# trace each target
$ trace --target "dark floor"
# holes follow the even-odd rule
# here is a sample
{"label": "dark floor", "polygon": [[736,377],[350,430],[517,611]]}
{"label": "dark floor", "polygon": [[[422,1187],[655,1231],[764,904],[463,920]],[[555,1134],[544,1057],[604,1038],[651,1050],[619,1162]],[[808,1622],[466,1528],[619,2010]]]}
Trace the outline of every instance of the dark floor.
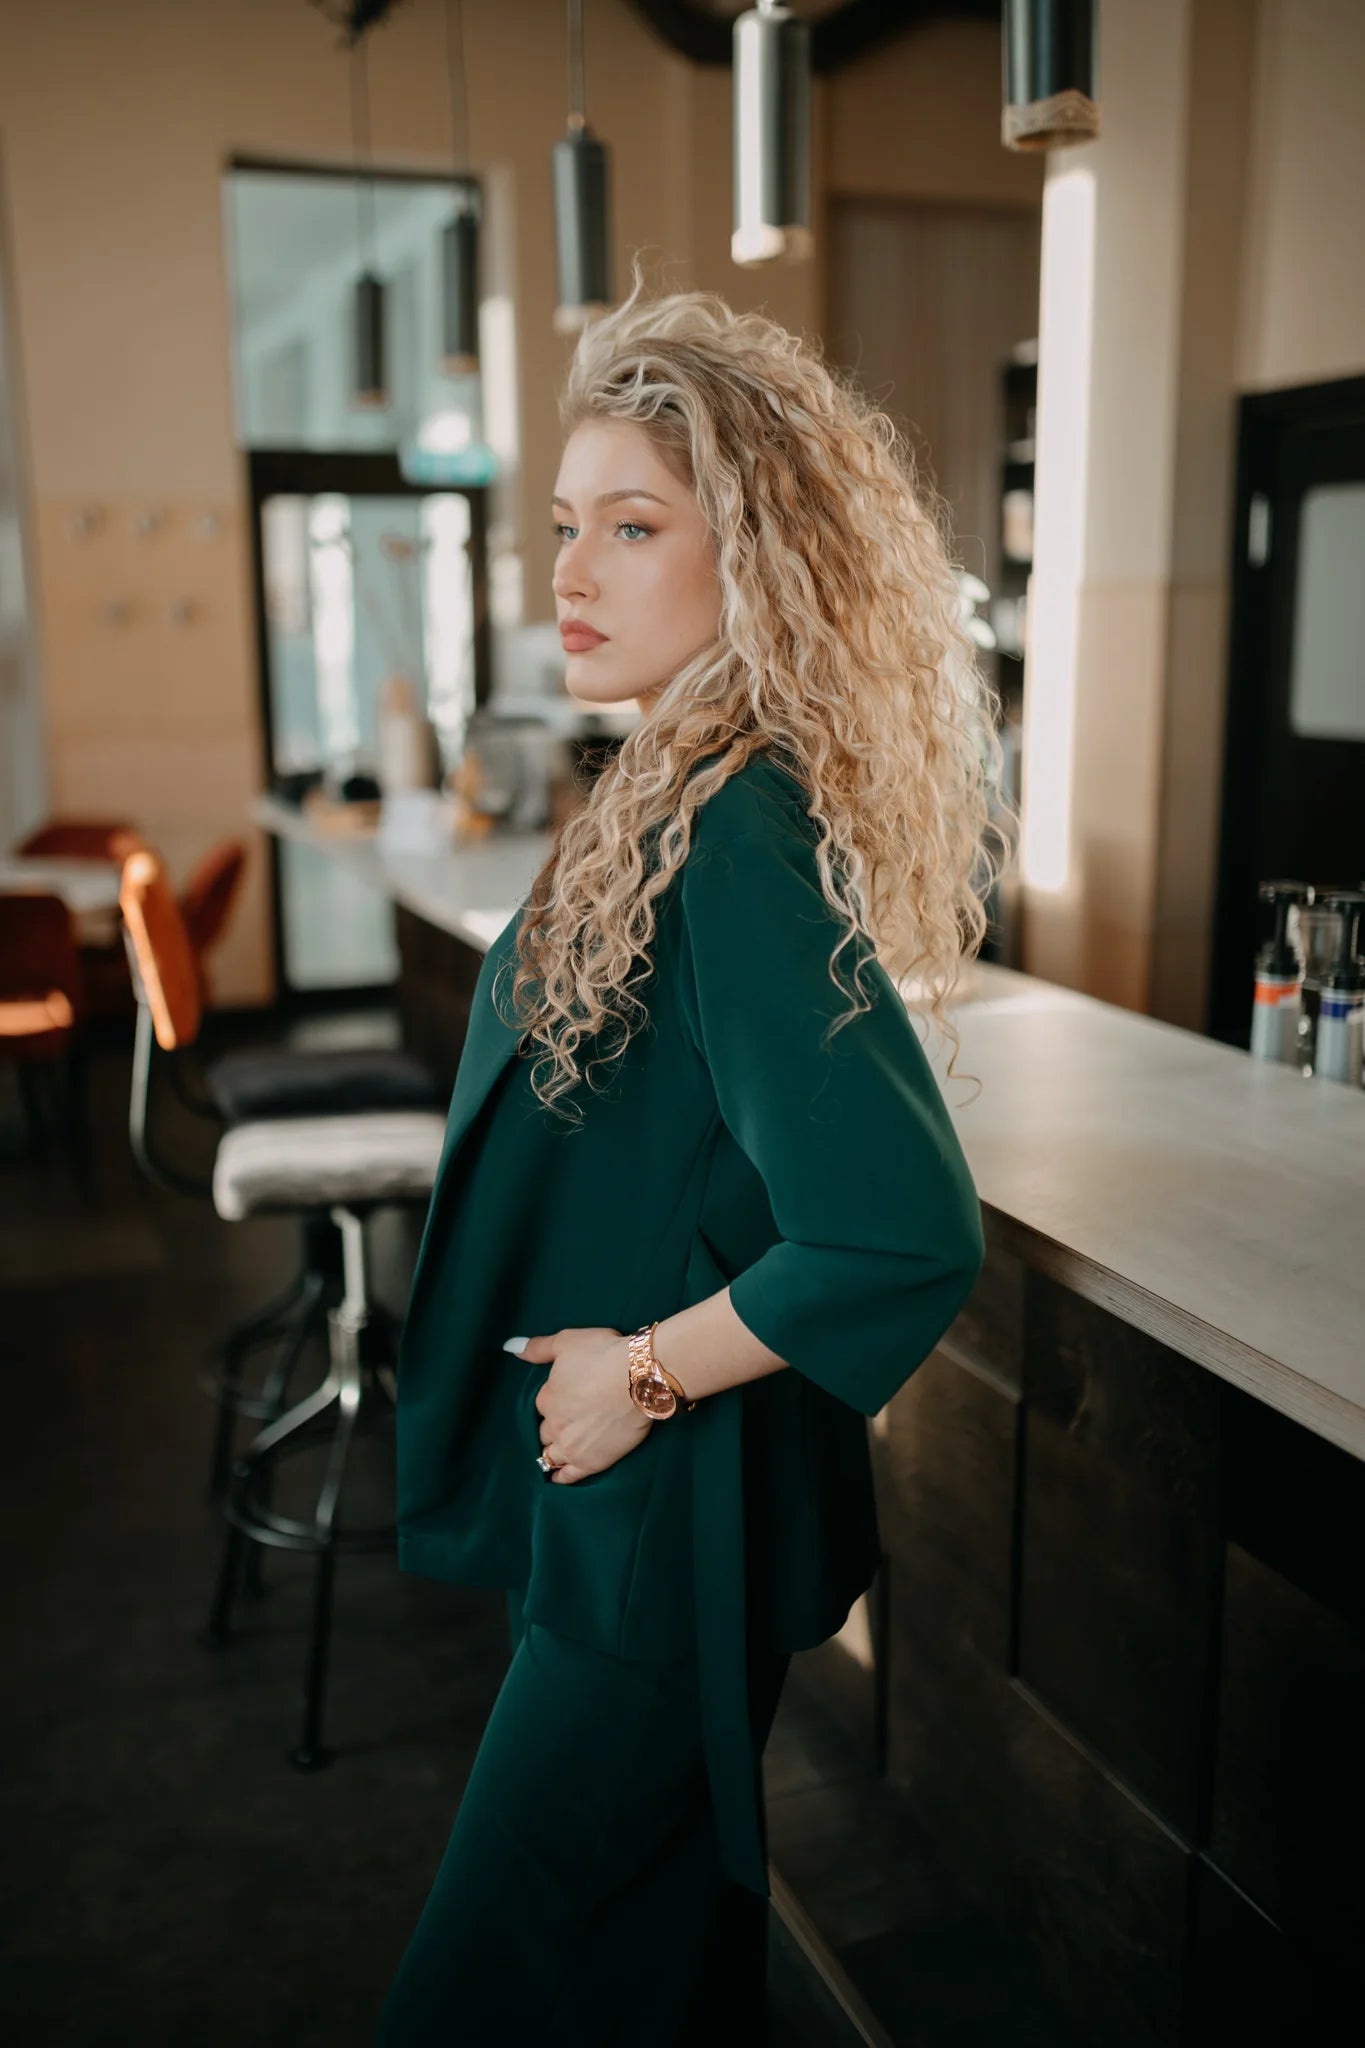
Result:
{"label": "dark floor", "polygon": [[[82,1198],[61,1147],[30,1159],[11,1076],[0,1068],[0,1363],[5,1375],[3,1538],[11,1593],[2,1746],[7,1768],[0,2017],[6,2040],[21,2043],[367,2048],[377,2009],[435,1869],[508,1654],[503,1597],[401,1575],[390,1556],[346,1559],[340,1572],[326,1727],[337,1761],[305,1776],[285,1760],[296,1729],[311,1563],[271,1552],[263,1597],[243,1607],[237,1639],[217,1652],[199,1642],[220,1551],[223,1521],[204,1493],[212,1409],[197,1382],[216,1336],[289,1277],[296,1236],[287,1222],[219,1223],[207,1203],[154,1191],[132,1165],[125,1129],[128,1048],[110,1042],[90,1062],[91,1189]],[[822,1712],[796,1658],[765,1765],[773,1865],[815,1932],[894,2042],[909,2048],[1076,2048],[1059,2023],[1041,2016],[1028,1967],[963,1900],[857,1745]],[[771,1945],[774,2048],[822,2048],[878,2038],[850,2023],[776,1912]],[[391,1301],[403,1292],[416,1226],[380,1231],[379,1266]],[[205,1140],[178,1111],[167,1123],[169,1146],[184,1157]],[[369,1445],[374,1487],[386,1486],[385,1445]],[[374,1036],[373,1018],[339,1027]]]}

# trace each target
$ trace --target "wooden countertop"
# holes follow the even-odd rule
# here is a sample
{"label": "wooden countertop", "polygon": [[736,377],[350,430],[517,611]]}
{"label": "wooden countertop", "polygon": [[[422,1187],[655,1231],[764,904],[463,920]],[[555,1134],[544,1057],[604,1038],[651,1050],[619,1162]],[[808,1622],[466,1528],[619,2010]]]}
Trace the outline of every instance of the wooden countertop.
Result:
{"label": "wooden countertop", "polygon": [[[932,1055],[983,1202],[1000,1218],[1004,1237],[1033,1265],[1358,1456],[1365,1451],[1365,1091],[1304,1077],[1202,1036],[1028,977],[978,964],[953,1014],[963,1040],[954,1081],[946,1082],[944,1055]],[[980,1076],[980,1096],[961,1076]]]}
{"label": "wooden countertop", "polygon": [[[1027,1262],[1359,1457],[1365,1458],[1365,1091],[1304,1078],[1210,1039],[1007,969],[976,962],[964,976],[952,1012],[962,1040],[953,1081],[946,1077],[946,1051],[930,1041],[929,1050],[983,1203],[996,1217],[1003,1237]],[[375,843],[320,835],[290,806],[262,797],[253,814],[264,828],[318,847],[413,911],[485,951],[520,902],[551,843],[549,834],[502,835],[483,845],[421,858],[383,856]]]}

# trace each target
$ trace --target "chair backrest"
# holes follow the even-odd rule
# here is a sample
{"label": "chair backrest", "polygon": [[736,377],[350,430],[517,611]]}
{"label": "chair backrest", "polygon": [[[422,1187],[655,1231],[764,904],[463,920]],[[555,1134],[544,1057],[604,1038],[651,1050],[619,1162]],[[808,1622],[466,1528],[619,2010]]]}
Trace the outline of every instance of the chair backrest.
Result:
{"label": "chair backrest", "polygon": [[230,839],[219,843],[198,863],[180,895],[180,908],[193,950],[201,959],[221,938],[240,891],[246,859],[246,849],[242,840]]}
{"label": "chair backrest", "polygon": [[[68,906],[60,896],[46,891],[0,892],[0,1002],[18,1002],[57,995],[65,998],[72,1023],[81,1015],[84,1005],[83,975]],[[55,1020],[63,1023],[59,1005]]]}
{"label": "chair backrest", "polygon": [[54,819],[32,833],[15,848],[16,855],[27,857],[56,857],[122,862],[145,842],[138,830],[126,822]]}
{"label": "chair backrest", "polygon": [[202,1013],[200,987],[193,948],[162,861],[154,852],[144,847],[131,854],[124,864],[120,886],[120,905],[140,984],[139,996],[150,1012],[158,1046],[167,1052],[189,1045],[198,1037]]}

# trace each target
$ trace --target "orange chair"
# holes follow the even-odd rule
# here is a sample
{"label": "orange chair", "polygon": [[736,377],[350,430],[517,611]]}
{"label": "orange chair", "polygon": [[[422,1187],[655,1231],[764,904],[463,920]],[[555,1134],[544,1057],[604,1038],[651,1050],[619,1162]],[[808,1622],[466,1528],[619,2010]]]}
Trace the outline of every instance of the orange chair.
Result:
{"label": "orange chair", "polygon": [[207,1002],[210,994],[205,960],[221,939],[240,895],[246,860],[246,847],[241,840],[227,839],[215,846],[200,860],[180,894],[179,906],[196,961],[202,1000]]}
{"label": "orange chair", "polygon": [[[127,822],[55,818],[31,834],[13,849],[19,857],[87,860],[120,864],[145,842],[137,828]],[[107,942],[87,941],[78,944],[85,995],[85,1016],[90,1020],[131,1020],[135,1006],[122,934]]]}
{"label": "orange chair", "polygon": [[25,1117],[34,1149],[42,1148],[46,1135],[37,1082],[39,1071],[53,1077],[63,1067],[65,1086],[57,1097],[57,1109],[67,1127],[79,1173],[84,1180],[88,1162],[84,1101],[84,1073],[77,1031],[85,1010],[84,979],[67,904],[56,894],[36,891],[0,893],[0,1057],[16,1064]]}
{"label": "orange chair", "polygon": [[17,856],[84,859],[120,863],[144,843],[138,829],[126,822],[52,819],[13,848]]}
{"label": "orange chair", "polygon": [[[226,1643],[241,1573],[265,1546],[313,1554],[316,1571],[301,1738],[293,1760],[310,1770],[327,1761],[321,1731],[335,1561],[342,1552],[393,1549],[394,1525],[353,1526],[340,1510],[350,1440],[356,1434],[392,1430],[392,1372],[400,1321],[370,1294],[365,1225],[378,1209],[427,1206],[444,1137],[445,1116],[434,1080],[408,1055],[394,1051],[240,1053],[215,1061],[203,1073],[208,1096],[224,1123],[215,1151],[211,1188],[200,1188],[162,1159],[150,1135],[153,1054],[170,1055],[170,1067],[197,1039],[202,1013],[199,963],[160,859],[141,848],[124,865],[120,899],[140,999],[129,1120],[134,1153],[146,1172],[160,1184],[208,1194],[226,1222],[267,1214],[293,1216],[304,1226],[304,1257],[299,1277],[285,1299],[261,1311],[228,1339],[226,1367],[209,1382],[220,1404],[211,1487],[222,1494],[228,1534],[207,1634]],[[322,1468],[314,1511],[286,1516],[272,1506],[273,1475],[281,1461],[303,1456]],[[311,1327],[324,1310],[331,1368],[319,1387],[285,1411],[285,1387]],[[259,1393],[250,1393],[240,1372],[245,1352],[264,1340],[280,1349]],[[235,1463],[227,1486],[233,1416],[252,1415],[267,1423]]]}

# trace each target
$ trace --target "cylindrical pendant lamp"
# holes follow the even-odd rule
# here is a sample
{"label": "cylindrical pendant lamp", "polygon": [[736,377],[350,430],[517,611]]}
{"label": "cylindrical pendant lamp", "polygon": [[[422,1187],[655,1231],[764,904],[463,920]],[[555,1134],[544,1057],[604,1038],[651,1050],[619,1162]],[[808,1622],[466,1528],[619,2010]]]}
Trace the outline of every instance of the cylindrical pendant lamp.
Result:
{"label": "cylindrical pendant lamp", "polygon": [[607,310],[613,302],[610,229],[610,163],[608,150],[578,115],[570,115],[569,133],[552,147],[552,173],[556,242],[558,300],[552,324],[558,333],[573,333]]}
{"label": "cylindrical pendant lamp", "polygon": [[1099,107],[1094,95],[1095,0],[1005,0],[1003,23],[1004,106],[1002,112],[1002,142],[1016,151],[1045,151],[1089,142],[1099,135]]}
{"label": "cylindrical pendant lamp", "polygon": [[447,222],[441,234],[443,369],[450,376],[476,372],[479,367],[478,315],[479,303],[479,220],[473,209],[462,209]]}
{"label": "cylindrical pendant lamp", "polygon": [[441,258],[442,304],[442,369],[451,377],[477,373],[479,366],[479,258],[480,216],[471,201],[467,175],[469,126],[460,0],[446,0],[445,15],[456,211],[442,231]]}
{"label": "cylindrical pendant lamp", "polygon": [[360,409],[386,406],[384,326],[384,287],[377,270],[366,47],[362,39],[353,43],[351,70],[353,140],[357,177],[357,224],[361,268],[354,287],[352,310],[353,338],[352,405]]}
{"label": "cylindrical pendant lamp", "polygon": [[732,260],[741,267],[809,260],[815,247],[811,223],[811,25],[775,0],[759,0],[759,6],[737,18],[733,31],[733,212]]}
{"label": "cylindrical pendant lamp", "polygon": [[380,408],[387,404],[384,337],[384,285],[377,275],[367,270],[358,277],[354,289],[353,312],[354,347],[352,402],[357,407]]}

